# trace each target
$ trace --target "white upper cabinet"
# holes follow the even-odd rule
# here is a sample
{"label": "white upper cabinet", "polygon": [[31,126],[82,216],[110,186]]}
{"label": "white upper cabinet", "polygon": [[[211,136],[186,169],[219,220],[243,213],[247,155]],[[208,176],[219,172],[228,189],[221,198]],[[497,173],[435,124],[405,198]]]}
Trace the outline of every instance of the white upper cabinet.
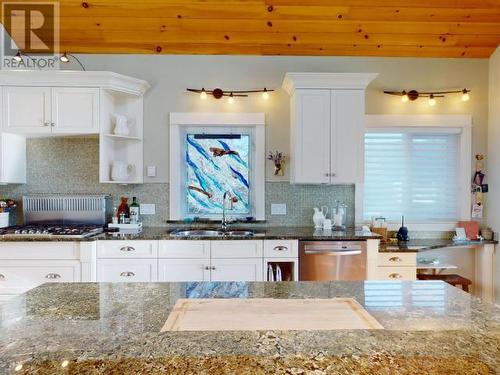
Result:
{"label": "white upper cabinet", "polygon": [[330,147],[331,127],[330,123],[331,99],[331,95],[330,90],[313,90],[299,90],[295,92],[292,98],[293,108],[291,135],[291,139],[293,150],[293,168],[291,169],[292,179],[295,183],[329,183],[330,179],[329,175],[330,169]]}
{"label": "white upper cabinet", "polygon": [[345,184],[363,182],[363,160],[364,156],[363,137],[363,120],[365,112],[365,87],[378,75],[370,73],[287,73],[282,86],[291,95],[291,120],[290,179],[292,183],[313,184]]}
{"label": "white upper cabinet", "polygon": [[99,131],[99,88],[52,88],[52,124],[54,133],[72,134],[93,133],[97,134]]}
{"label": "white upper cabinet", "polygon": [[3,130],[8,132],[25,133],[51,133],[51,93],[50,88],[40,87],[3,87],[3,106],[2,110],[3,116]]}
{"label": "white upper cabinet", "polygon": [[99,88],[75,88],[57,87],[53,88],[41,87],[4,87],[3,94],[4,132],[31,134],[48,133],[71,134],[82,134],[99,133]]}

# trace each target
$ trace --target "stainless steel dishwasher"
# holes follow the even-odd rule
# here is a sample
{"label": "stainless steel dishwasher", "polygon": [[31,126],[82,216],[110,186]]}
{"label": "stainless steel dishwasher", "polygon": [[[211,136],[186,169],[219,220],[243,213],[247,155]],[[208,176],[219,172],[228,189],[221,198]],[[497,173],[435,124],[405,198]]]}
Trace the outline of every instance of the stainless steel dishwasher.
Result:
{"label": "stainless steel dishwasher", "polygon": [[366,280],[366,265],[367,261],[366,246],[366,241],[301,241],[299,247],[299,281],[325,281],[348,280]]}

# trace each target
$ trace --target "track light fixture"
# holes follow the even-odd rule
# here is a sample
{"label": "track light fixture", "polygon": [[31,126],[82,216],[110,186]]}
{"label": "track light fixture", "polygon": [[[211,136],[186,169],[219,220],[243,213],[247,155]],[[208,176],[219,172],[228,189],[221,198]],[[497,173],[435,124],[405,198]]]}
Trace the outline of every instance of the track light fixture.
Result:
{"label": "track light fixture", "polygon": [[74,59],[79,65],[84,72],[86,70],[84,66],[78,58],[72,54],[69,53],[65,51],[59,58],[61,62],[65,63],[69,63],[70,61],[70,57]]}
{"label": "track light fixture", "polygon": [[261,93],[262,99],[267,101],[269,98],[269,93],[275,90],[271,89],[264,88],[263,89],[247,90],[234,90],[230,91],[228,90],[224,90],[220,88],[216,88],[212,90],[206,90],[203,86],[201,89],[197,89],[187,88],[186,90],[190,92],[196,93],[200,95],[200,99],[206,100],[210,94],[214,99],[220,99],[225,96],[228,97],[228,102],[233,103],[236,97],[247,97],[251,94],[257,93]]}
{"label": "track light fixture", "polygon": [[465,88],[461,90],[438,91],[426,92],[419,92],[416,90],[411,90],[407,92],[406,90],[400,91],[384,91],[385,94],[391,95],[400,96],[403,103],[406,103],[410,101],[414,101],[421,97],[425,97],[429,98],[429,105],[433,107],[436,103],[436,98],[444,97],[449,94],[461,94],[461,99],[465,102],[470,99],[470,90]]}

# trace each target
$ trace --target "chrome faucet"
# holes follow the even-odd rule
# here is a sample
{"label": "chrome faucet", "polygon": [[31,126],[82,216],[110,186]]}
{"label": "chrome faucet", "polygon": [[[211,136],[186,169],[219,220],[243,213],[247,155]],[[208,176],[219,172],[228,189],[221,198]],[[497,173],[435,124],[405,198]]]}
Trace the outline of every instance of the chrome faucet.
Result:
{"label": "chrome faucet", "polygon": [[232,211],[233,207],[233,196],[230,191],[225,191],[223,195],[222,206],[222,217],[221,224],[222,230],[226,230],[228,226],[228,220],[226,216],[226,201],[228,196],[230,199],[230,208]]}

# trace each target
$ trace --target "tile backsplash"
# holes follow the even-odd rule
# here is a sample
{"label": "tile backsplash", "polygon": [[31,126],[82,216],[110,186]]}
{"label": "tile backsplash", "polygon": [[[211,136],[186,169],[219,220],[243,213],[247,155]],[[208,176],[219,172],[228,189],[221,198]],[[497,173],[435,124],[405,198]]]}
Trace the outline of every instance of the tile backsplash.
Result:
{"label": "tile backsplash", "polygon": [[[165,183],[150,183],[139,185],[128,185],[100,184],[98,178],[98,166],[99,148],[98,139],[94,137],[59,137],[57,138],[45,138],[29,139],[27,143],[27,184],[0,186],[0,196],[6,196],[19,200],[23,195],[39,193],[84,193],[107,194],[112,195],[114,204],[117,205],[121,196],[136,196],[141,203],[156,203],[156,214],[141,217],[146,226],[166,226],[168,217],[169,184]],[[349,226],[354,225],[354,185],[338,185],[334,186],[320,185],[292,185],[287,182],[266,182],[266,219],[268,225],[284,226],[307,226],[312,225],[312,207],[326,205],[331,209],[337,199],[346,204],[348,208],[347,215],[347,222]],[[287,207],[287,215],[283,216],[270,214],[271,203],[284,203]],[[18,223],[23,219],[17,215]]]}

